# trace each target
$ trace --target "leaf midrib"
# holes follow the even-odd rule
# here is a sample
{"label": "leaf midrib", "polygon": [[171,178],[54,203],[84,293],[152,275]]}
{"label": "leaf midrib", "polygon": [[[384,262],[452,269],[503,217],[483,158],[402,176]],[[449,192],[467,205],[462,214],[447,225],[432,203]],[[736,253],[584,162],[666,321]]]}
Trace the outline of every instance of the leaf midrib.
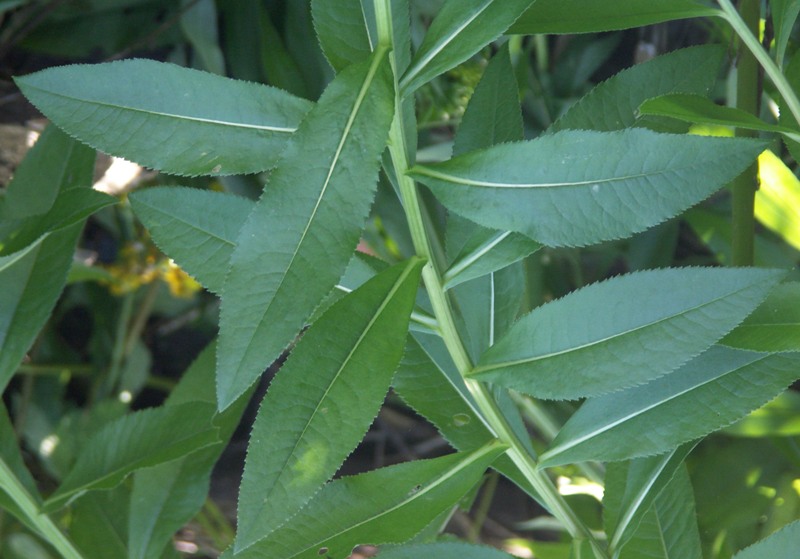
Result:
{"label": "leaf midrib", "polygon": [[[330,392],[339,379],[342,372],[347,366],[376,322],[380,317],[388,304],[411,272],[418,259],[412,258],[401,275],[394,283],[391,290],[381,302],[380,306],[373,314],[368,323],[330,381],[305,424],[285,460],[262,502],[253,516],[253,522],[257,521],[272,494],[274,489],[286,470],[290,461],[294,456],[309,427],[317,416],[323,402],[327,399]],[[281,526],[279,525],[261,537],[265,537]],[[310,495],[305,503],[314,496]]]}
{"label": "leaf midrib", "polygon": [[474,375],[486,373],[499,369],[531,363],[579,351],[620,338],[629,336],[635,333],[658,325],[662,323],[691,313],[752,288],[752,284],[722,295],[703,303],[658,319],[609,336],[565,349],[527,358],[475,367],[469,374]]}
{"label": "leaf midrib", "polygon": [[632,411],[625,416],[606,424],[586,434],[542,454],[540,462],[545,462],[554,456],[557,456],[586,441],[596,437],[624,423],[651,411],[687,394],[738,372],[746,367],[750,367],[759,363],[770,357],[770,354],[764,354],[756,359],[748,362],[698,383],[692,385],[685,389],[675,393],[666,398],[662,398],[646,406]]}
{"label": "leaf midrib", "polygon": [[113,104],[108,102],[81,98],[52,91],[53,90],[45,89],[29,84],[25,84],[28,88],[35,89],[45,94],[79,103],[93,105],[101,107],[127,111],[175,119],[176,120],[183,120],[205,124],[227,126],[235,128],[253,129],[271,132],[293,134],[297,128],[265,125],[248,124],[186,115],[182,115],[122,105]]}

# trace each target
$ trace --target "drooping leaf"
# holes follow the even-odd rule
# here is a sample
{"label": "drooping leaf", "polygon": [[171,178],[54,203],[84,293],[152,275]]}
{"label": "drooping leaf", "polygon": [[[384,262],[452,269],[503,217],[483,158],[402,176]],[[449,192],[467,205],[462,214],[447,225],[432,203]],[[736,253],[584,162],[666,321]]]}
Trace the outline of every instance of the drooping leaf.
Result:
{"label": "drooping leaf", "polygon": [[484,226],[516,231],[549,246],[580,246],[628,236],[668,219],[700,201],[733,178],[752,162],[764,146],[763,142],[741,139],[701,137],[660,134],[641,129],[629,129],[615,132],[563,131],[531,141],[506,144],[472,152],[441,163],[415,166],[409,173],[429,187],[446,207]]}
{"label": "drooping leaf", "polygon": [[731,423],[774,398],[798,377],[800,358],[797,354],[763,354],[715,346],[674,372],[642,386],[588,400],[570,419],[541,458],[542,467],[587,460],[619,460],[661,453],[691,440],[695,440]]}
{"label": "drooping leaf", "polygon": [[668,117],[696,124],[729,126],[743,129],[770,132],[783,134],[796,141],[800,140],[800,132],[788,127],[770,124],[747,112],[737,108],[718,105],[708,98],[697,95],[683,94],[676,93],[659,96],[644,101],[639,108],[640,114],[662,116]]}
{"label": "drooping leaf", "polygon": [[82,229],[81,223],[66,228],[53,235],[49,235],[25,249],[10,255],[0,257],[0,389],[4,389],[47,320],[63,288],[72,260],[73,253]]}
{"label": "drooping leaf", "polygon": [[792,282],[779,285],[773,289],[764,302],[736,328],[721,340],[722,344],[737,348],[765,352],[800,351],[800,283]]}
{"label": "drooping leaf", "polygon": [[637,272],[588,286],[538,308],[518,321],[509,332],[484,354],[471,374],[476,378],[493,382],[542,398],[571,399],[597,395],[637,385],[670,372],[716,342],[755,309],[784,275],[783,271],[754,269],[685,268]]}
{"label": "drooping leaf", "polygon": [[492,443],[470,453],[458,453],[431,460],[423,460],[388,467],[356,476],[338,479],[327,485],[291,520],[262,540],[234,555],[229,550],[221,557],[229,559],[317,559],[321,556],[346,557],[357,544],[401,543],[414,536],[443,512],[457,503],[478,481],[486,469],[505,448],[497,443]]}
{"label": "drooping leaf", "polygon": [[610,550],[621,549],[634,534],[645,516],[658,497],[668,486],[678,470],[683,468],[683,462],[696,443],[690,442],[662,455],[638,458],[629,461],[609,463],[606,468],[603,503],[603,517]]}
{"label": "drooping leaf", "polygon": [[201,403],[179,405],[138,411],[123,417],[105,426],[87,442],[72,469],[57,490],[44,505],[49,510],[55,510],[86,491],[113,488],[135,470],[167,462],[210,445],[218,444],[218,430],[206,421],[213,411],[213,405]]}
{"label": "drooping leaf", "polygon": [[640,105],[648,99],[662,95],[677,93],[707,94],[714,83],[725,52],[719,45],[704,45],[677,50],[654,58],[622,71],[598,85],[571,107],[548,128],[548,133],[566,129],[582,129],[602,131],[620,130],[636,124]]}
{"label": "drooping leaf", "polygon": [[800,540],[800,521],[796,521],[791,523],[764,539],[734,555],[734,559],[792,559],[797,553],[797,545]]}
{"label": "drooping leaf", "polygon": [[418,87],[467,59],[507,30],[526,8],[530,6],[533,0],[448,0],[438,13],[428,30],[422,43],[416,52],[409,67],[401,78],[399,87],[406,94],[413,93]]}
{"label": "drooping leaf", "polygon": [[396,265],[375,277],[334,305],[309,328],[273,381],[259,411],[253,429],[240,491],[236,550],[244,549],[276,529],[302,507],[337,470],[362,438],[380,409],[403,352],[410,314],[417,291],[423,262],[415,258],[406,263]]}
{"label": "drooping leaf", "polygon": [[223,409],[248,387],[290,342],[319,303],[336,284],[355,250],[375,192],[379,157],[384,148],[393,114],[393,80],[385,52],[378,52],[365,62],[350,66],[339,74],[293,137],[261,198],[240,232],[225,285],[221,309],[217,383],[219,407]]}
{"label": "drooping leaf", "polygon": [[157,246],[205,287],[216,294],[221,293],[238,233],[254,206],[254,202],[238,196],[205,190],[176,187],[155,187],[138,191],[129,196],[133,210],[148,230]]}
{"label": "drooping leaf", "polygon": [[370,30],[363,0],[312,0],[311,5],[314,27],[322,49],[327,60],[336,71],[340,71],[350,64],[360,62],[368,57],[377,43],[377,38],[370,36]]}
{"label": "drooping leaf", "polygon": [[151,168],[178,175],[224,175],[260,172],[272,168],[299,123],[311,107],[311,103],[274,88],[230,79],[195,70],[149,60],[134,59],[94,65],[74,65],[51,68],[15,80],[28,99],[57,125],[82,141],[102,151],[131,160]]}
{"label": "drooping leaf", "polygon": [[556,34],[593,32],[626,29],[679,19],[704,17],[718,15],[719,10],[708,7],[694,0],[622,0],[604,3],[598,3],[591,0],[537,0],[517,21],[510,29],[509,33],[530,34]]}
{"label": "drooping leaf", "polygon": [[641,523],[631,539],[620,550],[619,559],[702,559],[700,539],[697,523],[691,482],[685,466],[681,465],[672,479],[658,496],[650,508],[644,515]]}
{"label": "drooping leaf", "polygon": [[512,559],[512,556],[495,548],[481,545],[469,544],[465,542],[442,542],[438,543],[405,545],[389,549],[385,551],[380,551],[376,557],[380,559],[418,559],[425,557],[440,559]]}

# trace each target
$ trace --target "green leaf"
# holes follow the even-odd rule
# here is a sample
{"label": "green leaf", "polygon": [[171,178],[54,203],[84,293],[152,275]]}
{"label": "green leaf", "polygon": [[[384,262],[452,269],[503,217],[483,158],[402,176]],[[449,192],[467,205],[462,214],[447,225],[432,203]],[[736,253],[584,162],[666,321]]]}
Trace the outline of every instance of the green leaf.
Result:
{"label": "green leaf", "polygon": [[690,442],[662,455],[638,458],[628,461],[611,463],[606,466],[605,487],[603,502],[603,517],[610,550],[621,549],[634,534],[653,504],[666,488],[678,470],[683,468],[684,460],[697,443]]}
{"label": "green leaf", "polygon": [[[35,481],[25,465],[23,457],[19,447],[19,442],[4,404],[0,403],[0,508],[9,512],[31,529],[36,532],[35,524],[28,517],[29,511],[25,504],[29,504],[31,508],[35,509],[40,505],[41,499]],[[19,503],[14,499],[19,499],[23,494],[27,503]]]}
{"label": "green leaf", "polygon": [[696,124],[729,126],[747,130],[751,130],[780,133],[795,141],[800,141],[800,132],[788,127],[769,124],[752,114],[737,108],[718,105],[708,98],[697,95],[683,94],[668,94],[649,99],[643,102],[639,108],[640,114],[662,116],[668,117]]}
{"label": "green leaf", "polygon": [[276,529],[302,507],[337,470],[363,437],[380,409],[402,355],[410,315],[418,289],[423,261],[414,258],[407,263],[396,265],[375,277],[335,304],[309,328],[273,381],[259,411],[253,429],[240,491],[236,550],[244,549]]}
{"label": "green leaf", "polygon": [[569,108],[547,131],[552,132],[567,129],[582,129],[602,131],[612,131],[631,127],[636,124],[640,105],[650,98],[673,93],[691,93],[701,95],[707,94],[716,81],[717,73],[726,51],[718,45],[704,45],[677,50],[636,65],[622,71],[593,88],[590,92]]}
{"label": "green leaf", "polygon": [[564,426],[548,450],[541,457],[541,466],[546,467],[587,460],[620,460],[664,452],[686,442],[702,437],[737,420],[774,398],[798,377],[799,356],[795,354],[762,354],[715,346],[674,372],[642,386],[588,400]]}
{"label": "green leaf", "polygon": [[516,231],[549,246],[577,246],[630,236],[674,216],[705,198],[739,174],[765,148],[763,142],[740,139],[657,134],[641,128],[613,132],[563,131],[531,141],[500,145],[472,152],[438,164],[418,165],[411,169],[411,175],[426,184],[446,207],[486,227]]}
{"label": "green leaf", "polygon": [[[377,41],[370,33],[364,1],[360,0],[312,0],[311,7],[314,25],[322,50],[326,58],[335,71],[339,72],[347,66],[364,60],[370,55]],[[366,0],[370,5],[372,1]]]}
{"label": "green leaf", "polygon": [[454,67],[467,59],[505,32],[523,12],[527,8],[532,4],[533,0],[448,0],[441,9],[431,24],[409,67],[401,78],[399,86],[405,95],[411,93],[436,76]]}
{"label": "green leaf", "polygon": [[225,75],[225,60],[219,45],[217,13],[214,0],[200,0],[190,4],[190,0],[181,0],[181,4],[184,10],[180,18],[180,26],[195,53],[195,62],[203,69],[218,75]]}
{"label": "green leaf", "polygon": [[51,68],[15,80],[28,99],[57,125],[82,141],[102,151],[131,160],[151,168],[178,175],[225,175],[260,172],[273,167],[290,137],[311,107],[311,103],[271,87],[238,81],[195,70],[149,60],[134,59],[94,65],[74,65]]}
{"label": "green leaf", "polygon": [[458,453],[431,460],[422,460],[384,468],[356,476],[338,479],[325,486],[303,509],[288,522],[265,538],[234,556],[229,550],[221,558],[228,559],[317,559],[321,556],[346,557],[357,544],[401,543],[413,537],[443,512],[453,506],[479,481],[485,470],[506,448],[497,443],[493,443],[471,453]]}
{"label": "green leaf", "polygon": [[47,212],[52,208],[60,192],[72,187],[82,186],[91,187],[95,152],[73,140],[54,126],[47,126],[15,171],[12,179],[6,188],[5,195],[0,198],[0,219],[22,219]]}
{"label": "green leaf", "polygon": [[772,17],[775,36],[775,54],[777,66],[782,67],[787,46],[793,30],[795,22],[800,14],[800,4],[791,0],[773,0],[770,4],[770,12]]}
{"label": "green leaf", "polygon": [[206,190],[178,187],[154,187],[138,191],[128,196],[132,207],[137,216],[148,229],[155,244],[182,268],[210,291],[218,294],[222,292],[226,272],[229,267],[238,234],[255,204],[249,200],[238,196]]}
{"label": "green leaf", "polygon": [[701,543],[697,525],[692,486],[685,466],[681,466],[674,477],[656,499],[649,511],[645,514],[641,524],[631,540],[620,550],[619,559],[702,559]]}
{"label": "green leaf", "polygon": [[450,289],[470,280],[488,275],[522,259],[539,249],[541,245],[525,236],[507,231],[503,232],[476,226],[475,230],[443,275],[445,289]]}
{"label": "green leaf", "polygon": [[6,256],[0,256],[0,390],[4,389],[49,317],[64,286],[72,261],[73,253],[82,229],[80,223],[61,230],[58,234],[47,236],[22,251]]}
{"label": "green leaf", "polygon": [[419,559],[425,557],[439,559],[512,559],[512,556],[497,549],[486,546],[470,544],[463,542],[443,542],[439,543],[405,545],[379,552],[376,558],[381,559]]}
{"label": "green leaf", "polygon": [[793,559],[797,553],[797,545],[800,540],[800,521],[796,521],[791,523],[764,539],[736,554],[733,559]]}
{"label": "green leaf", "polygon": [[70,537],[82,552],[83,559],[127,558],[129,537],[127,531],[127,507],[130,497],[130,490],[124,486],[120,486],[111,491],[96,492],[83,496],[75,505],[71,512],[72,518],[70,530]]}
{"label": "green leaf", "polygon": [[82,224],[90,215],[103,208],[118,203],[116,198],[89,188],[70,188],[60,192],[54,204],[46,213],[29,217],[20,221],[17,229],[0,248],[0,254],[6,255],[21,250],[25,247],[32,244],[42,236],[76,224]]}
{"label": "green leaf", "polygon": [[716,342],[753,311],[785,274],[783,271],[756,269],[684,268],[637,272],[588,286],[538,308],[518,321],[505,336],[484,354],[470,375],[542,398],[571,399],[597,395],[637,385],[670,372]]}
{"label": "green leaf", "polygon": [[221,309],[217,384],[219,405],[222,410],[248,387],[291,341],[318,304],[337,283],[356,247],[376,189],[379,157],[385,146],[393,113],[393,82],[386,54],[379,52],[363,63],[350,66],[336,77],[293,137],[261,198],[240,232],[223,292]]}
{"label": "green leaf", "polygon": [[69,474],[65,478],[61,485],[45,504],[46,510],[55,510],[86,491],[113,488],[135,470],[164,463],[218,442],[218,430],[210,425],[207,419],[213,411],[212,405],[201,403],[187,404],[142,410],[123,417],[103,427],[88,441]]}
{"label": "green leaf", "polygon": [[537,0],[535,4],[523,14],[511,28],[508,33],[527,34],[561,34],[594,32],[625,29],[644,26],[679,19],[705,17],[719,15],[719,10],[706,6],[695,0],[617,0],[613,2],[599,3],[593,0]]}
{"label": "green leaf", "polygon": [[765,352],[800,351],[800,282],[791,282],[776,286],[763,303],[736,328],[721,340],[722,344],[737,348]]}

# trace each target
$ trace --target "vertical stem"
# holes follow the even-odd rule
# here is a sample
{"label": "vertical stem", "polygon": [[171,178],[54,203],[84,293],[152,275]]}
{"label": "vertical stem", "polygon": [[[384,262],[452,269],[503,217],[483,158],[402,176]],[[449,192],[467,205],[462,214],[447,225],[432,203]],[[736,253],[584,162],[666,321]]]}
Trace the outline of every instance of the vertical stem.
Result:
{"label": "vertical stem", "polygon": [[[389,149],[404,209],[417,256],[426,259],[427,263],[423,269],[422,277],[438,322],[442,338],[457,368],[463,377],[474,367],[456,327],[453,312],[443,286],[442,278],[434,263],[432,247],[426,228],[416,183],[407,174],[409,166],[409,154],[403,126],[403,105],[395,71],[396,90],[394,118],[390,132]],[[598,557],[607,557],[606,553],[595,541],[590,531],[569,507],[545,473],[540,470],[534,458],[530,456],[500,410],[486,385],[470,378],[465,378],[465,383],[476,402],[478,407],[497,439],[509,446],[508,455],[542,499],[552,514],[560,521],[571,536],[590,540]],[[386,22],[378,23],[379,33],[391,33],[391,26],[389,0],[374,0],[376,16],[386,18]],[[387,39],[382,35],[378,42],[384,45]]]}
{"label": "vertical stem", "polygon": [[[754,240],[755,230],[754,207],[757,186],[758,163],[754,163],[731,183],[733,197],[732,220],[732,265],[737,266],[752,266],[754,261]],[[737,92],[736,107],[758,117],[759,112],[760,86],[759,81],[759,66],[755,56],[741,40],[738,52],[737,73]],[[740,0],[739,12],[750,33],[758,34],[760,14],[760,0]],[[739,128],[736,132],[736,136],[749,137],[757,136],[757,132]]]}

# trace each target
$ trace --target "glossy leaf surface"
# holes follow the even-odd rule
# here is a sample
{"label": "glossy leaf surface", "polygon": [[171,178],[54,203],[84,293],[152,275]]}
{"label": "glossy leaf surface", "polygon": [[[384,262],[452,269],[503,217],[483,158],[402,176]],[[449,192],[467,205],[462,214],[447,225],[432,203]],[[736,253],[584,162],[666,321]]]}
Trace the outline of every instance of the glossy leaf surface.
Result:
{"label": "glossy leaf surface", "polygon": [[448,0],[438,13],[428,30],[422,43],[415,53],[410,65],[400,82],[400,89],[409,94],[429,80],[464,61],[506,31],[509,27],[534,0]]}
{"label": "glossy leaf surface", "polygon": [[317,559],[321,556],[346,557],[357,544],[401,543],[414,536],[443,512],[454,505],[471,488],[476,484],[488,466],[505,448],[497,444],[492,444],[470,453],[458,453],[431,460],[423,460],[380,469],[356,476],[338,479],[325,486],[304,508],[287,523],[264,539],[235,555],[229,552],[222,555],[223,559]]}
{"label": "glossy leaf surface", "polygon": [[724,49],[716,45],[705,45],[677,50],[623,70],[595,87],[566,111],[547,131],[553,132],[566,129],[582,129],[604,131],[619,130],[636,125],[640,105],[650,98],[673,93],[691,93],[699,95],[706,95],[714,84],[716,75],[724,56]]}
{"label": "glossy leaf surface", "polygon": [[238,196],[211,191],[178,187],[153,187],[133,193],[129,197],[133,209],[137,216],[148,229],[156,245],[166,254],[210,291],[218,294],[222,292],[226,274],[239,232],[254,206],[254,202]]}
{"label": "glossy leaf surface", "polygon": [[447,208],[485,226],[516,231],[549,246],[580,246],[628,236],[662,222],[702,200],[736,176],[755,159],[765,145],[760,142],[741,139],[716,138],[658,134],[643,129],[631,129],[615,132],[563,131],[531,141],[506,144],[472,152],[438,164],[418,165],[411,169],[412,176],[426,184]]}
{"label": "glossy leaf surface", "polygon": [[618,277],[585,287],[553,302],[543,305],[518,321],[511,330],[483,355],[471,375],[542,398],[571,399],[597,395],[636,385],[668,373],[708,348],[738,324],[763,301],[769,291],[784,275],[783,271],[755,269],[685,268],[639,272]]}
{"label": "glossy leaf surface", "polygon": [[72,65],[48,69],[15,80],[26,97],[56,124],[78,139],[104,152],[131,160],[151,168],[178,175],[223,175],[260,172],[272,167],[299,123],[313,104],[275,88],[235,80],[155,61],[134,59],[93,65]]}
{"label": "glossy leaf surface", "polygon": [[253,429],[240,491],[236,548],[243,549],[275,530],[303,506],[336,471],[362,438],[379,411],[403,352],[409,319],[419,285],[422,261],[413,259],[405,264],[399,264],[380,274],[335,304],[312,325],[299,342],[271,385],[258,413]]}
{"label": "glossy leaf surface", "polygon": [[716,345],[678,370],[642,386],[588,400],[564,426],[546,453],[541,456],[542,467],[586,460],[618,460],[661,453],[691,440],[697,439],[733,422],[774,398],[798,377],[800,358],[795,354],[767,354],[735,350]]}
{"label": "glossy leaf surface", "polygon": [[508,32],[524,34],[541,34],[581,33],[625,29],[679,19],[717,15],[720,11],[708,7],[694,0],[623,0],[605,3],[598,3],[591,0],[539,0],[523,14]]}
{"label": "glossy leaf surface", "polygon": [[197,403],[143,410],[133,413],[106,425],[88,441],[73,467],[57,490],[45,504],[48,510],[55,510],[86,491],[94,489],[112,489],[135,470],[163,463],[210,445],[218,443],[218,430],[208,423],[209,412],[214,410],[213,405]]}
{"label": "glossy leaf surface", "polygon": [[721,340],[722,344],[737,348],[765,352],[800,351],[800,283],[793,282],[777,285],[764,302],[735,329]]}
{"label": "glossy leaf surface", "polygon": [[355,249],[375,192],[379,157],[385,145],[393,112],[393,92],[391,71],[385,53],[377,53],[363,63],[347,67],[328,87],[317,105],[293,137],[261,198],[240,232],[223,293],[221,309],[217,383],[219,406],[223,409],[242,393],[291,341],[319,303],[337,283]]}

